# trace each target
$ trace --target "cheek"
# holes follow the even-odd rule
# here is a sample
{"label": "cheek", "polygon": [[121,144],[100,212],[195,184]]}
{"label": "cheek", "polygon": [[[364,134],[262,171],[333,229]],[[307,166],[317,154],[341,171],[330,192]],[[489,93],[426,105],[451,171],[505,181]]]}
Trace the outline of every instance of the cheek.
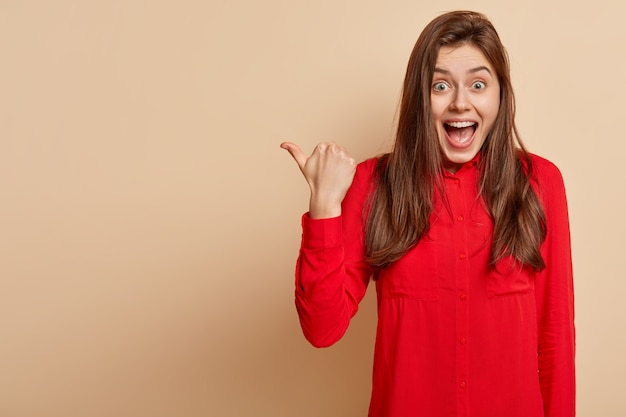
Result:
{"label": "cheek", "polygon": [[493,106],[491,110],[491,119],[492,123],[495,121],[498,115],[499,111],[499,102],[494,105]]}
{"label": "cheek", "polygon": [[500,103],[499,96],[494,97],[485,97],[480,106],[482,110],[482,116],[486,122],[493,122],[496,118],[499,111]]}
{"label": "cheek", "polygon": [[439,121],[446,108],[446,104],[439,98],[435,99],[431,98],[431,114],[432,116],[435,121]]}
{"label": "cheek", "polygon": [[495,119],[499,111],[500,105],[500,90],[498,89],[496,93],[495,91],[490,99],[491,112],[493,116],[494,120]]}

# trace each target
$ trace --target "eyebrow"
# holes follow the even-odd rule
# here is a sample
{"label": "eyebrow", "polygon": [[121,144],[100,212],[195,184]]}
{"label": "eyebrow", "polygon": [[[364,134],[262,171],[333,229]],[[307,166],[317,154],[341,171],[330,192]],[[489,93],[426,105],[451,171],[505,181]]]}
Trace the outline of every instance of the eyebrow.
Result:
{"label": "eyebrow", "polygon": [[[467,71],[467,73],[474,73],[479,72],[483,70],[487,71],[492,76],[491,72],[488,67],[484,66],[478,66]],[[445,74],[449,75],[450,71],[437,67],[435,67],[434,72],[442,73]]]}

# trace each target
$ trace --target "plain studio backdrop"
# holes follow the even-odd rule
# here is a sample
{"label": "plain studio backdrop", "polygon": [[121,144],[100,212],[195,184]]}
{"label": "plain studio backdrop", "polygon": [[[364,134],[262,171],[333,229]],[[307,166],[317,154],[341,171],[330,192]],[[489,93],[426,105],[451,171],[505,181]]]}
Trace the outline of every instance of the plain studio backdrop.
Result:
{"label": "plain studio backdrop", "polygon": [[312,349],[301,335],[293,301],[293,276],[300,238],[300,216],[307,209],[308,189],[293,160],[277,146],[284,140],[297,141],[308,154],[318,141],[337,141],[360,160],[390,149],[401,85],[410,51],[424,25],[441,12],[462,8],[481,11],[491,18],[509,51],[518,106],[518,127],[530,150],[554,161],[563,171],[569,198],[575,272],[579,416],[626,416],[626,335],[624,251],[626,201],[623,168],[626,149],[623,129],[626,92],[624,52],[626,6],[620,1],[484,1],[332,0],[24,1],[0,0],[0,417],[328,416],[366,416],[369,397],[376,312],[373,286],[344,339],[330,349]]}

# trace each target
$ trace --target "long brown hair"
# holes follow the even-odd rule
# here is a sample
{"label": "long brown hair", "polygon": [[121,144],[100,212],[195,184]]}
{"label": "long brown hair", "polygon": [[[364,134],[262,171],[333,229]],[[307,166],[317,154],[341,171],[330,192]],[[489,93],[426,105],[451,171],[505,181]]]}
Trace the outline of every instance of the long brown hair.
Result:
{"label": "long brown hair", "polygon": [[500,106],[495,122],[480,151],[479,166],[480,176],[478,194],[482,197],[494,223],[490,259],[491,266],[509,254],[522,264],[540,270],[546,267],[539,248],[546,235],[544,213],[538,198],[531,186],[532,163],[528,153],[520,139],[515,123],[515,101],[511,83],[508,56],[494,27],[484,15],[475,12],[458,11],[444,14],[436,18],[427,25],[418,39],[410,57],[404,82],[395,144],[393,150],[379,159],[375,189],[368,210],[366,228],[366,249],[368,262],[376,269],[384,268],[398,259],[419,241],[429,229],[429,218],[432,212],[435,194],[440,193],[445,200],[442,179],[442,155],[431,112],[430,100],[431,84],[439,50],[443,46],[470,44],[480,49],[497,73],[500,86]]}

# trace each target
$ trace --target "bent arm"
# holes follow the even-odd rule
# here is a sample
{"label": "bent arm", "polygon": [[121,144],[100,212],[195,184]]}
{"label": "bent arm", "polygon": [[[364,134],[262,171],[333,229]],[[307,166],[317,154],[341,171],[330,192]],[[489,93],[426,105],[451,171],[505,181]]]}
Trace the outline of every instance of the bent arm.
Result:
{"label": "bent arm", "polygon": [[368,162],[359,165],[353,182],[342,203],[342,215],[328,219],[313,219],[306,213],[302,219],[303,232],[299,258],[297,262],[295,298],[296,306],[303,332],[307,340],[316,347],[327,347],[338,341],[346,331],[351,319],[357,312],[359,303],[365,295],[371,272],[364,260],[364,207],[370,189],[372,164]]}

